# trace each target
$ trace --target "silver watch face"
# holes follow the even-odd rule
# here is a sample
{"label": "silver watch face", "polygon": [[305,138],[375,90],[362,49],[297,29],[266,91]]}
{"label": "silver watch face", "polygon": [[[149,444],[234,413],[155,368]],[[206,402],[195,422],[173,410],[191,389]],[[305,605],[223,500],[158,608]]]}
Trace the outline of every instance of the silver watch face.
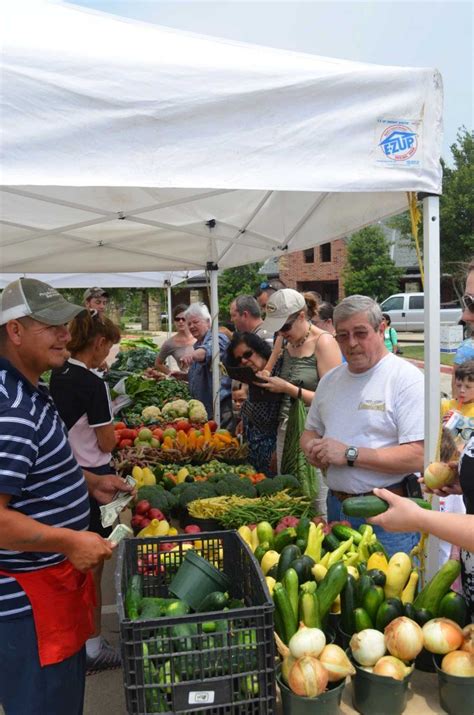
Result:
{"label": "silver watch face", "polygon": [[353,447],[349,447],[346,451],[346,458],[349,460],[354,460],[358,457],[358,452],[357,448]]}

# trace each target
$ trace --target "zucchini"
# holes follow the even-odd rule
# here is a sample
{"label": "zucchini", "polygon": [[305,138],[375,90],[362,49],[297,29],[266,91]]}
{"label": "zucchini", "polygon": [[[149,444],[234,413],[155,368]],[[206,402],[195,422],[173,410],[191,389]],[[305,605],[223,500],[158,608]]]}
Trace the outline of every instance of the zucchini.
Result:
{"label": "zucchini", "polygon": [[370,618],[371,622],[375,623],[378,610],[384,599],[384,591],[381,585],[373,585],[365,591],[362,602],[362,607],[366,612]]}
{"label": "zucchini", "polygon": [[404,606],[404,615],[414,621],[416,621],[416,610],[413,605],[412,603],[405,603]]}
{"label": "zucchini", "polygon": [[[352,497],[345,499],[342,503],[342,510],[347,516],[359,518],[367,518],[376,516],[388,510],[388,503],[382,499],[373,495],[368,496]],[[415,498],[410,499],[424,509],[431,509],[431,505],[423,499]]]}
{"label": "zucchini", "polygon": [[399,598],[391,598],[382,602],[378,609],[375,621],[375,628],[383,632],[386,626],[393,620],[403,615],[403,605]]}
{"label": "zucchini", "polygon": [[373,624],[371,619],[367,613],[364,608],[359,607],[354,610],[354,624],[356,633],[366,629],[373,629]]}
{"label": "zucchini", "polygon": [[433,619],[433,615],[432,612],[424,608],[415,609],[415,620],[421,627],[429,621]]}
{"label": "zucchini", "polygon": [[281,582],[284,574],[288,568],[289,568],[293,561],[301,556],[301,551],[295,544],[291,544],[284,547],[280,554],[280,557],[278,563],[277,577],[277,581]]}
{"label": "zucchini", "polygon": [[417,610],[422,608],[430,610],[434,617],[437,617],[440,604],[442,599],[450,589],[452,584],[460,574],[461,567],[459,561],[452,560],[448,560],[423,589],[414,600],[414,605]]}
{"label": "zucchini", "polygon": [[294,613],[289,597],[282,583],[276,583],[274,588],[273,597],[277,612],[278,610],[282,633],[282,640],[287,644],[298,628],[298,620]]}
{"label": "zucchini", "polygon": [[[199,605],[197,612],[220,611],[224,609],[228,605],[229,601],[229,594],[219,591],[214,591],[207,595]],[[168,612],[167,611],[167,615],[175,615]]]}
{"label": "zucchini", "polygon": [[412,565],[410,557],[405,552],[397,552],[390,558],[386,575],[386,582],[384,587],[386,598],[400,598],[410,576]]}
{"label": "zucchini", "polygon": [[296,540],[296,530],[294,527],[290,527],[283,530],[274,536],[273,543],[273,549],[279,553],[281,553],[284,547],[294,543]]}
{"label": "zucchini", "polygon": [[267,572],[265,576],[273,578],[276,582],[278,571],[278,562],[277,561]]}
{"label": "zucchini", "polygon": [[340,625],[343,632],[349,635],[354,634],[354,616],[353,612],[355,608],[356,582],[353,576],[349,574],[346,584],[341,593],[341,610]]}
{"label": "zucchini", "polygon": [[366,573],[360,576],[360,578],[357,583],[356,588],[356,606],[363,607],[364,599],[366,591],[375,585],[371,577]]}
{"label": "zucchini", "polygon": [[133,575],[128,584],[125,599],[125,609],[127,617],[131,620],[136,620],[139,615],[140,606],[143,594],[143,579],[141,575]]}
{"label": "zucchini", "polygon": [[353,538],[353,542],[357,545],[362,539],[362,534],[354,529],[348,526],[341,524],[335,524],[332,526],[331,533],[333,534],[341,541],[345,541],[351,537]]}
{"label": "zucchini", "polygon": [[297,571],[292,566],[284,573],[282,583],[288,595],[295,617],[299,616],[298,615],[299,582],[299,577]]}
{"label": "zucchini", "polygon": [[372,568],[367,571],[367,575],[371,577],[375,585],[378,586],[384,587],[386,582],[386,574],[380,569]]}
{"label": "zucchini", "polygon": [[323,543],[324,547],[329,551],[335,551],[340,545],[340,540],[336,537],[334,533],[330,532],[324,536]]}
{"label": "zucchini", "polygon": [[302,516],[296,528],[296,532],[297,542],[299,541],[304,542],[304,546],[300,546],[302,554],[306,548],[308,542],[308,538],[311,521],[308,516]]}
{"label": "zucchini", "polygon": [[444,617],[455,621],[462,629],[468,623],[468,610],[466,602],[463,596],[453,591],[449,591],[442,599],[440,603],[438,614],[440,617]]}
{"label": "zucchini", "polygon": [[317,628],[321,629],[321,622],[319,610],[319,601],[316,593],[303,592],[300,596],[299,601],[299,621],[302,621],[306,627],[313,628]]}
{"label": "zucchini", "polygon": [[[311,567],[308,561],[304,557],[300,557],[291,562],[290,568],[295,570],[298,576],[299,584],[305,583],[307,581],[311,578]],[[283,583],[284,581],[284,574],[283,576]]]}
{"label": "zucchini", "polygon": [[337,562],[330,567],[327,573],[319,585],[317,592],[320,610],[320,617],[323,622],[330,610],[331,606],[346,584],[348,577],[347,567],[341,562]]}

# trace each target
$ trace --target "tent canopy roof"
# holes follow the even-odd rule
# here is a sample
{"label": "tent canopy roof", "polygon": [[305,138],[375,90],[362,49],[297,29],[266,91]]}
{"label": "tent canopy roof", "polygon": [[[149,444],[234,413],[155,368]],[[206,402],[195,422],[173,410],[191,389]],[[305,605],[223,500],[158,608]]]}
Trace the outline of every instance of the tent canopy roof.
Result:
{"label": "tent canopy roof", "polygon": [[124,19],[60,3],[30,0],[27,12],[24,3],[2,3],[4,33],[1,107],[4,136],[2,150],[1,264],[4,272],[89,272],[203,269],[211,261],[223,268],[266,258],[338,238],[406,208],[406,191],[441,193],[440,165],[442,90],[440,74],[434,69],[370,65],[225,41]]}

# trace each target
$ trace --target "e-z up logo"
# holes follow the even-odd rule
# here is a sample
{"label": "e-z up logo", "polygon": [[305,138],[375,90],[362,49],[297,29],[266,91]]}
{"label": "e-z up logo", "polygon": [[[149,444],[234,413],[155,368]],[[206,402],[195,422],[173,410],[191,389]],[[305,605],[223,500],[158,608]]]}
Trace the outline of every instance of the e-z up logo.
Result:
{"label": "e-z up logo", "polygon": [[410,158],[416,153],[418,146],[418,141],[417,134],[404,125],[400,124],[395,124],[387,127],[383,132],[380,139],[379,145],[387,158],[394,161],[405,161]]}
{"label": "e-z up logo", "polygon": [[189,693],[188,702],[190,704],[194,704],[199,705],[206,704],[210,704],[214,703],[215,697],[215,691],[192,691]]}

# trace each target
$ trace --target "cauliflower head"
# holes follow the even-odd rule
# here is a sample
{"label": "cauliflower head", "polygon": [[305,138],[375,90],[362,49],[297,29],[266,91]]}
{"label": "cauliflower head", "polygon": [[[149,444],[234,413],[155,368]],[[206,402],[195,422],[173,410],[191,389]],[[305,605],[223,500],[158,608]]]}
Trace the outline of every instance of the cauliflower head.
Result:
{"label": "cauliflower head", "polygon": [[161,416],[161,410],[156,406],[146,406],[142,411],[141,415],[144,420],[149,421],[157,421]]}
{"label": "cauliflower head", "polygon": [[179,399],[167,403],[163,406],[162,411],[163,417],[173,419],[181,417],[188,417],[188,402],[183,399]]}
{"label": "cauliflower head", "polygon": [[205,423],[208,419],[208,417],[206,409],[203,403],[198,400],[193,399],[188,402],[189,412],[189,419],[192,421]]}

